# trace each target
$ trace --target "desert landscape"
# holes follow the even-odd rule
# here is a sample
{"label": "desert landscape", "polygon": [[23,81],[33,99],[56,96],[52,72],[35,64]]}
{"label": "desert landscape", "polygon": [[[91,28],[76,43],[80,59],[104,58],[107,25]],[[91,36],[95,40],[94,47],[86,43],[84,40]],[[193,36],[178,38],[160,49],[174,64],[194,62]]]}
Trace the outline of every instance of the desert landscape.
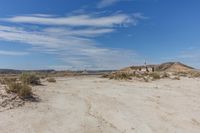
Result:
{"label": "desert landscape", "polygon": [[[81,133],[173,133],[199,133],[200,129],[200,88],[200,78],[191,76],[186,70],[191,70],[192,68],[183,65],[179,63],[167,63],[168,65],[164,64],[166,71],[162,74],[164,72],[159,72],[160,77],[148,75],[155,75],[155,72],[146,72],[135,70],[135,67],[131,67],[134,73],[139,73],[149,78],[149,80],[143,80],[145,77],[131,75],[133,77],[130,79],[130,69],[126,68],[115,72],[107,73],[103,75],[95,75],[81,74],[66,76],[61,76],[41,78],[41,84],[32,86],[32,97],[28,97],[24,98],[20,97],[18,93],[8,93],[5,89],[5,85],[1,85],[0,102],[0,127],[2,133],[8,133],[12,132],[19,133]],[[115,75],[115,78],[107,78],[108,75]],[[172,70],[180,71],[172,75]],[[158,69],[164,68],[162,63]],[[128,76],[124,76],[123,74],[127,75],[129,72]],[[180,72],[181,69],[185,72]],[[165,73],[169,74],[167,77]]]}
{"label": "desert landscape", "polygon": [[200,0],[96,0],[2,0],[0,4],[0,133],[200,133],[200,21]]}

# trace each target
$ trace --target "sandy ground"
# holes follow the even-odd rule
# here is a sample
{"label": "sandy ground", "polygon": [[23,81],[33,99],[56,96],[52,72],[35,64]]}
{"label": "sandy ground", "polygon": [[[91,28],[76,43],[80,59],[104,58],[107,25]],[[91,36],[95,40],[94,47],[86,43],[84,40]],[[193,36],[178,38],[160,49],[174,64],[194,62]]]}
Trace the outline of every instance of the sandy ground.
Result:
{"label": "sandy ground", "polygon": [[34,93],[40,97],[40,102],[27,103],[22,107],[1,112],[0,113],[0,133],[200,133],[200,79],[189,79],[185,78],[180,80],[181,81],[166,79],[147,83],[135,81],[117,81],[88,76],[86,77],[62,78],[58,78],[56,83],[49,83],[45,82],[43,86],[34,87]]}

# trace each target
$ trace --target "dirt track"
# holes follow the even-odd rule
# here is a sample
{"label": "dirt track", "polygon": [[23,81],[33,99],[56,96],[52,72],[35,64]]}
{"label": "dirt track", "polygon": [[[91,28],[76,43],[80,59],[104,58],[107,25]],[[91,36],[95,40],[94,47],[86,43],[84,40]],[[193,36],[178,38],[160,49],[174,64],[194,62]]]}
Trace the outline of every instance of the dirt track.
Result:
{"label": "dirt track", "polygon": [[86,77],[62,78],[58,78],[56,83],[49,83],[45,82],[43,86],[34,87],[34,91],[41,99],[41,101],[33,103],[27,103],[25,106],[10,110],[0,112],[0,132],[3,133],[200,133],[200,79],[181,79],[181,81],[173,80],[163,80],[146,83],[134,81],[133,82],[123,81],[117,81],[88,76]]}

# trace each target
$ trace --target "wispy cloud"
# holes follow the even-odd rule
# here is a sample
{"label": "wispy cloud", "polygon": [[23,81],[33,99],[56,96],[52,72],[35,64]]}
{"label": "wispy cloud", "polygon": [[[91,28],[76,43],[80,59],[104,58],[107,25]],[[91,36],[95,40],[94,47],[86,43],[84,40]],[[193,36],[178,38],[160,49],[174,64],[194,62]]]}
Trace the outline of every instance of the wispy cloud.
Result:
{"label": "wispy cloud", "polygon": [[[80,15],[76,16],[60,17],[55,17],[55,15],[46,15],[38,14],[36,15],[17,16],[9,18],[5,18],[2,20],[10,22],[9,26],[0,25],[0,40],[16,42],[28,44],[31,46],[31,50],[38,52],[46,53],[54,55],[60,59],[62,63],[59,65],[55,65],[55,68],[60,68],[64,67],[66,70],[67,68],[74,69],[114,69],[141,62],[139,55],[135,51],[123,49],[110,48],[100,47],[101,45],[94,39],[99,36],[100,36],[114,32],[118,29],[116,26],[125,25],[129,23],[136,25],[141,16],[137,17],[133,15],[118,14],[107,16]],[[0,51],[0,54],[16,54],[20,55],[20,53],[15,53],[10,52]],[[17,26],[16,27],[16,23],[26,23],[27,25],[25,27]],[[39,28],[30,28],[33,26],[37,26]],[[22,55],[27,53],[21,53]]]}
{"label": "wispy cloud", "polygon": [[32,24],[49,25],[53,26],[51,25],[59,26],[57,25],[66,26],[83,26],[102,27],[111,27],[120,25],[124,25],[132,23],[137,19],[125,14],[117,14],[106,16],[99,16],[84,14],[80,14],[82,15],[72,15],[64,17],[62,17],[51,15],[32,15],[16,16],[9,18],[0,19],[9,22],[21,23]]}
{"label": "wispy cloud", "polygon": [[22,52],[10,51],[6,51],[0,50],[0,55],[13,56],[22,56],[30,54],[27,52]]}

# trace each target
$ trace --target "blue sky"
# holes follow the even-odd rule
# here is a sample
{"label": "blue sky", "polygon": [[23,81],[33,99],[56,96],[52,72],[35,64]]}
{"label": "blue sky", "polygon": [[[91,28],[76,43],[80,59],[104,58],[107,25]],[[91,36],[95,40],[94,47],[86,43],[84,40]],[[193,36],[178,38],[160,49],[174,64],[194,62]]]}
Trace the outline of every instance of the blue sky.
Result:
{"label": "blue sky", "polygon": [[112,69],[116,69],[131,65],[143,64],[145,60],[149,63],[159,63],[169,61],[180,61],[194,67],[200,68],[200,7],[200,0],[91,0],[45,0],[41,1],[31,0],[0,0],[0,68],[25,69]]}

